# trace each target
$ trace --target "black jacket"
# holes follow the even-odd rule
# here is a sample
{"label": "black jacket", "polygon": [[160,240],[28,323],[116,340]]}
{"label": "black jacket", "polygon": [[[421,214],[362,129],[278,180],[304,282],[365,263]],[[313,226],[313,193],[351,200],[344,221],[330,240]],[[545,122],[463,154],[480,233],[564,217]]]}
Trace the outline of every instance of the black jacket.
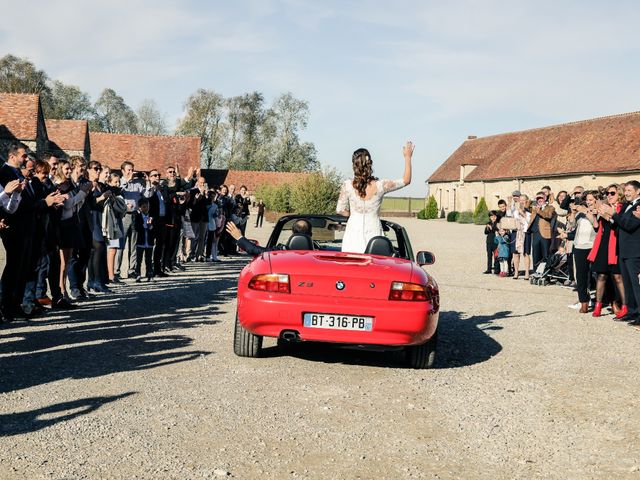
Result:
{"label": "black jacket", "polygon": [[136,246],[144,246],[146,242],[149,246],[153,246],[154,244],[155,233],[154,232],[153,217],[149,216],[153,220],[149,228],[145,228],[142,214],[137,214],[139,215],[135,215],[135,221],[134,227],[137,233],[137,239]]}
{"label": "black jacket", "polygon": [[640,204],[640,199],[637,199],[629,210],[625,212],[629,204],[623,205],[620,213],[614,214],[612,218],[618,226],[618,245],[619,255],[621,259],[630,258],[636,258],[640,257],[640,219],[636,218],[632,213]]}
{"label": "black jacket", "polygon": [[[149,205],[150,203],[149,214],[155,219],[160,219],[160,204],[161,200],[164,204],[165,218],[166,219],[169,213],[170,204],[169,206],[170,194],[169,189],[166,184],[161,184],[156,187],[156,191],[149,198]],[[162,201],[158,195],[158,191],[162,196]]]}

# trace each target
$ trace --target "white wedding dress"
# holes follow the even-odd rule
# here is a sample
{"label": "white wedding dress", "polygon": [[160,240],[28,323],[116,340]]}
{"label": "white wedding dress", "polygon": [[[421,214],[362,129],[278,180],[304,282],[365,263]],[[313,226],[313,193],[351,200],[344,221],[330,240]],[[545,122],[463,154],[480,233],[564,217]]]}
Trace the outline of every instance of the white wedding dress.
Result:
{"label": "white wedding dress", "polygon": [[369,240],[375,236],[384,235],[380,219],[380,209],[383,197],[387,193],[405,187],[404,180],[376,180],[376,192],[368,199],[362,198],[354,188],[351,180],[345,181],[342,186],[336,209],[338,213],[345,210],[350,212],[342,243],[342,252],[364,253]]}

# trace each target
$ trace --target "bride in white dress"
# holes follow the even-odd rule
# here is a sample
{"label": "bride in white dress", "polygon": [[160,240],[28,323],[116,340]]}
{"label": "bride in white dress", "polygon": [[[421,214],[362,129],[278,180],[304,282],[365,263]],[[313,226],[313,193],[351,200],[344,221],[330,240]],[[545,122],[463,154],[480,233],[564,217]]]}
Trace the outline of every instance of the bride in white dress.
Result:
{"label": "bride in white dress", "polygon": [[411,180],[411,159],[415,147],[409,140],[402,149],[405,163],[404,175],[402,179],[394,180],[380,180],[373,176],[371,155],[366,149],[360,148],[353,153],[352,159],[354,175],[353,179],[345,181],[342,186],[336,209],[337,213],[349,217],[342,242],[342,252],[364,253],[369,240],[375,236],[384,235],[380,219],[380,209],[383,197],[387,193],[401,188],[409,184]]}

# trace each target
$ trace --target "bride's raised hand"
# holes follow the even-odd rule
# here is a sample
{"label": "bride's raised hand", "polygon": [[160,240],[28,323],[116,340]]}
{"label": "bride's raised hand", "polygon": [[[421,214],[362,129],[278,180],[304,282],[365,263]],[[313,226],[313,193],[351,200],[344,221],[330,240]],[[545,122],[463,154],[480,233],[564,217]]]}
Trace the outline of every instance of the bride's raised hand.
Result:
{"label": "bride's raised hand", "polygon": [[415,146],[411,141],[407,141],[403,148],[403,154],[405,158],[411,158],[414,150]]}

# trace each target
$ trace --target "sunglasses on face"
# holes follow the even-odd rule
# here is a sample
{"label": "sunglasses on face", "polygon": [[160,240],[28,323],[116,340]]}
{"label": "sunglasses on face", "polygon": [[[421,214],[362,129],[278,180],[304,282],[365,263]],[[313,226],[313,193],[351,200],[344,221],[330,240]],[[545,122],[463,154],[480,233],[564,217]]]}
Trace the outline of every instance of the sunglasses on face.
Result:
{"label": "sunglasses on face", "polygon": [[160,175],[157,173],[153,173],[155,174],[151,174],[148,176],[153,177],[157,177]]}
{"label": "sunglasses on face", "polygon": [[167,171],[167,174],[175,174],[175,171],[171,170],[173,171]]}
{"label": "sunglasses on face", "polygon": [[617,192],[614,191],[610,191],[606,193],[608,194],[606,195],[613,196],[617,195]]}
{"label": "sunglasses on face", "polygon": [[102,171],[102,168],[100,167],[92,167],[92,170],[97,171]]}

